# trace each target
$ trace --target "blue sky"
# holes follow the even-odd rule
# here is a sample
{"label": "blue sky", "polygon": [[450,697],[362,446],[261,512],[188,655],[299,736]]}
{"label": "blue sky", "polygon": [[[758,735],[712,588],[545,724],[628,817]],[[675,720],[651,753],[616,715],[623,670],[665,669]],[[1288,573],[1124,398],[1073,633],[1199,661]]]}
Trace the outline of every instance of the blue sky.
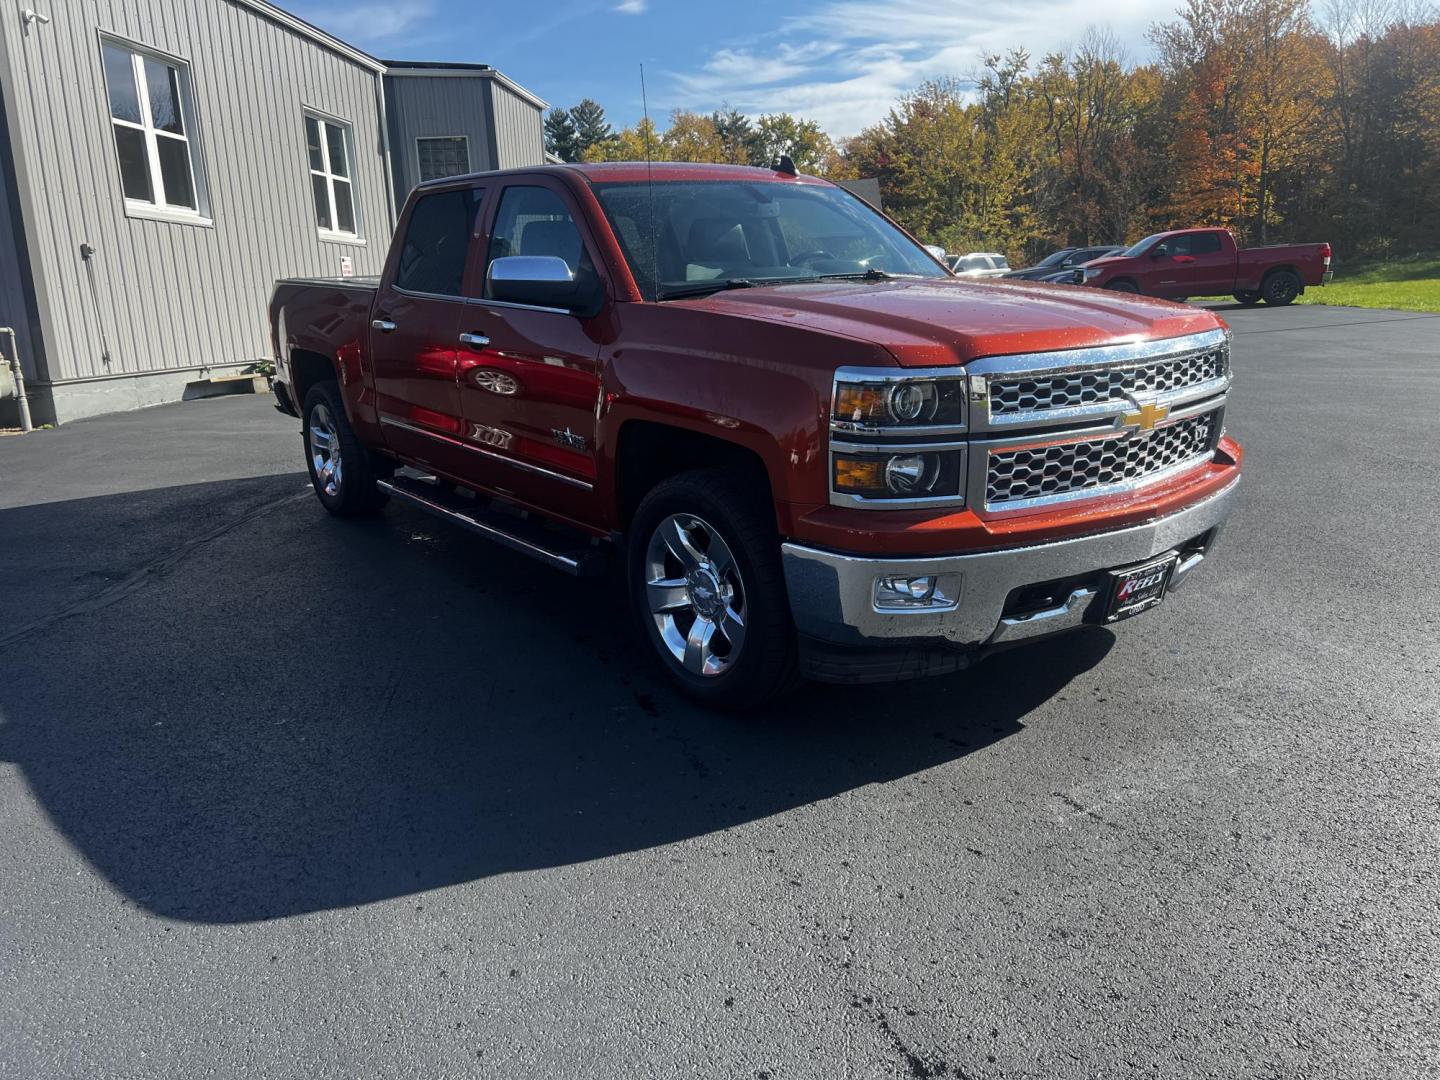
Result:
{"label": "blue sky", "polygon": [[599,101],[618,128],[640,117],[639,65],[644,62],[652,117],[660,123],[677,106],[706,112],[726,102],[750,114],[784,110],[817,120],[835,137],[846,137],[884,116],[897,97],[930,76],[972,74],[983,53],[1023,45],[1034,57],[1075,44],[1092,25],[1112,31],[1133,61],[1149,59],[1145,30],[1153,22],[1173,17],[1177,0],[810,0],[540,0],[530,3],[460,0],[280,0],[295,13],[380,57],[490,63],[555,105],[569,105],[587,95]]}

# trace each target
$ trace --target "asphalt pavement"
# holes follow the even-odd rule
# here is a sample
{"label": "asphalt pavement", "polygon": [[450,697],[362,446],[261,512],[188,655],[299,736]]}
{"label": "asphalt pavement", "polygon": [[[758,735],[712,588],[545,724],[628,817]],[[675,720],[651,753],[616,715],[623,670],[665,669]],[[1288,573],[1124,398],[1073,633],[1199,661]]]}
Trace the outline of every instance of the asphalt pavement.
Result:
{"label": "asphalt pavement", "polygon": [[1421,1077],[1440,1071],[1440,316],[1322,307],[1229,309],[1238,378],[1227,424],[1248,450],[1242,502],[1215,557],[1184,590],[1142,619],[1003,654],[958,677],[860,689],[811,687],[762,715],[708,715],[668,692],[629,629],[613,582],[576,582],[401,506],[360,523],[329,519],[304,480],[297,424],[257,397],[191,402],[0,440],[0,1077],[713,1077],[720,1078]]}

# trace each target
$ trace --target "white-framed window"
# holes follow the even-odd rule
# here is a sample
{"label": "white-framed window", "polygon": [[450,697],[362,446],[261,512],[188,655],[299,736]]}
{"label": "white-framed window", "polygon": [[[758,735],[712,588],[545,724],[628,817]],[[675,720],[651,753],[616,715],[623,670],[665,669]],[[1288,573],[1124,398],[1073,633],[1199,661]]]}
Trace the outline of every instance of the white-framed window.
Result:
{"label": "white-framed window", "polygon": [[354,187],[354,150],[353,129],[349,123],[315,113],[305,112],[304,121],[311,188],[318,229],[322,236],[353,240],[359,237],[359,220]]}
{"label": "white-framed window", "polygon": [[127,212],[191,221],[203,221],[209,211],[204,171],[200,163],[190,71],[188,63],[118,39],[101,37],[102,58],[113,133]]}
{"label": "white-framed window", "polygon": [[419,182],[466,174],[471,171],[469,163],[468,140],[467,136],[433,136],[416,138],[418,172]]}

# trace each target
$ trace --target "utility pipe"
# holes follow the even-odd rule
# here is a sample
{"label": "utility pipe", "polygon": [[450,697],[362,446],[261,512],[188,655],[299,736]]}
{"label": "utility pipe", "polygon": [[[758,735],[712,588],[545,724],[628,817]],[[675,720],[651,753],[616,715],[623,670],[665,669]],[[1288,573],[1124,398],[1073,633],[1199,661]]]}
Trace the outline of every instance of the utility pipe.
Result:
{"label": "utility pipe", "polygon": [[24,377],[18,347],[18,340],[15,330],[9,327],[0,327],[0,335],[8,335],[11,345],[11,363],[19,408],[22,432],[29,432],[33,430],[33,425],[24,383]]}

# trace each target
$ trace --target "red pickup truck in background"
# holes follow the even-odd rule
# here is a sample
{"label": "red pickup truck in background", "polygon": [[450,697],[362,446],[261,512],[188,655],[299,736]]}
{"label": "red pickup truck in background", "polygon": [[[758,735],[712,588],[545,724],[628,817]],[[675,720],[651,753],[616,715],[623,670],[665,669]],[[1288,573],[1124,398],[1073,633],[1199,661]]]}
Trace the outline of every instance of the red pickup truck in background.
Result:
{"label": "red pickup truck in background", "polygon": [[[409,196],[380,280],[280,280],[271,303],[278,408],[301,418],[305,459],[320,502],[339,516],[371,512],[394,496],[570,574],[600,572],[608,549],[622,554],[637,628],[679,689],[709,704],[737,707],[768,699],[801,676],[867,682],[959,670],[988,651],[1088,624],[1108,624],[1157,606],[1208,557],[1237,494],[1242,453],[1223,427],[1231,376],[1229,331],[1212,312],[1137,298],[1083,296],[1042,285],[959,281],[896,224],[842,188],[788,169],[613,163],[476,174],[423,184]],[[621,611],[589,610],[587,626],[622,617]]]}
{"label": "red pickup truck in background", "polygon": [[1230,295],[1247,307],[1263,301],[1270,305],[1282,306],[1293,302],[1307,287],[1327,284],[1331,278],[1331,246],[1327,243],[1272,246],[1240,249],[1232,233],[1224,229],[1185,229],[1153,234],[1116,255],[1098,259],[1075,271],[1074,283],[1119,291],[1180,300],[1190,297]]}

